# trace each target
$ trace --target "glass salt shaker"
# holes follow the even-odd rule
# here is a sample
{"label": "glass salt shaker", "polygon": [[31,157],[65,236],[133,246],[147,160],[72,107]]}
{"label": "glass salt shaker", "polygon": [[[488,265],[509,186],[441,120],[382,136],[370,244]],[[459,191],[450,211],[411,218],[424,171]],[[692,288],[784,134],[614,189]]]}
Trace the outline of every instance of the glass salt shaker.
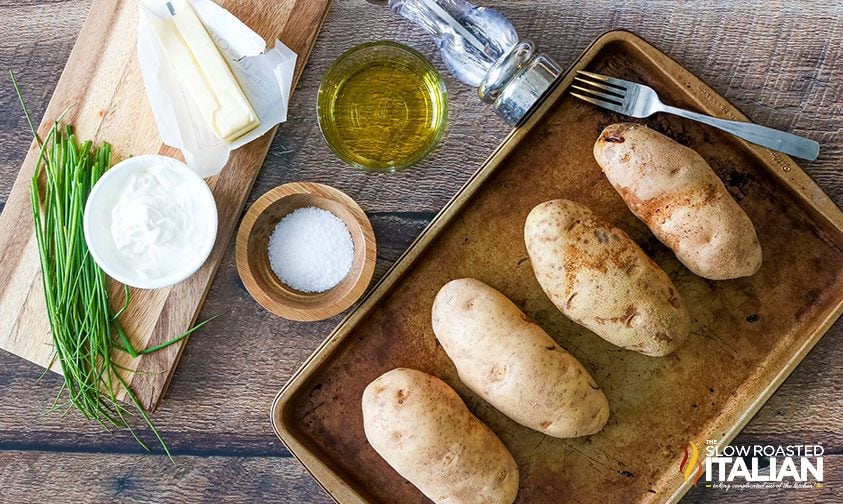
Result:
{"label": "glass salt shaker", "polygon": [[545,54],[537,52],[530,40],[520,40],[511,22],[498,11],[485,7],[478,7],[464,0],[391,0],[387,1],[368,0],[372,3],[388,4],[391,10],[421,27],[430,34],[438,46],[444,62],[451,73],[462,82],[477,88],[481,100],[492,105],[497,114],[513,125],[518,124],[553,83],[561,73],[560,67]]}

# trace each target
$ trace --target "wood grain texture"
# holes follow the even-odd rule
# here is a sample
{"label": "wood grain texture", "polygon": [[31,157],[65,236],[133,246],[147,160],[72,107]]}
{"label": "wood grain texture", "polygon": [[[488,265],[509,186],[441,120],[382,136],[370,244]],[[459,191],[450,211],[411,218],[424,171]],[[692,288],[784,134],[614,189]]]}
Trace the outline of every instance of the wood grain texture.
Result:
{"label": "wood grain texture", "polygon": [[[78,138],[110,142],[113,147],[112,160],[116,162],[135,154],[162,153],[179,157],[177,150],[162,144],[146,96],[136,52],[138,3],[109,0],[97,0],[93,4],[41,123],[39,134],[43,137],[54,119],[66,110],[65,121],[74,126]],[[270,133],[231,153],[226,169],[208,181],[215,198],[219,214],[216,243],[208,259],[194,275],[171,287],[153,290],[131,289],[132,301],[120,319],[135,348],[141,349],[161,344],[188,330],[193,323],[236,226],[237,218],[260,168],[272,138]],[[0,273],[0,347],[45,367],[60,371],[59,361],[54,360],[38,264],[37,245],[32,224],[29,186],[39,153],[37,145],[33,142],[5,205],[0,224],[0,255],[4,256]],[[301,2],[287,0],[283,2],[221,2],[229,6],[267,40],[283,39],[300,58],[296,82],[325,13],[328,0]],[[146,409],[153,411],[168,383],[186,342],[182,340],[157,352],[133,359],[121,351],[113,357],[123,367],[138,372],[123,372],[124,377]],[[121,304],[123,286],[114,285],[115,307]]]}
{"label": "wood grain texture", "polygon": [[[118,454],[111,457],[108,464],[102,464],[102,455],[93,453],[58,454],[54,453],[10,451],[4,454],[4,463],[0,470],[0,477],[7,486],[1,499],[5,502],[57,502],[55,492],[39,483],[47,480],[52,481],[56,488],[75,489],[73,499],[64,502],[113,502],[147,504],[154,495],[154,502],[218,502],[251,504],[258,501],[254,496],[265,496],[267,502],[292,503],[300,502],[329,503],[331,498],[321,495],[321,490],[315,481],[306,481],[308,475],[293,458],[223,456],[199,457],[183,457],[184,462],[174,467],[161,457]],[[72,472],[66,470],[70,466],[76,469]]]}
{"label": "wood grain texture", "polygon": [[[245,291],[235,270],[233,246],[228,246],[200,317],[225,312],[225,316],[190,340],[166,397],[153,417],[177,456],[177,467],[199,477],[206,471],[217,476],[200,485],[174,478],[154,479],[173,469],[160,455],[145,457],[127,433],[108,436],[73,413],[64,419],[43,415],[59,385],[59,377],[47,376],[39,382],[40,369],[10,354],[0,353],[0,443],[5,494],[49,502],[59,490],[69,500],[90,501],[132,496],[136,500],[167,500],[168,492],[178,492],[181,501],[261,501],[276,495],[294,502],[330,503],[329,498],[285,451],[268,428],[268,410],[272,397],[339,319],[310,324],[283,321],[260,308]],[[480,104],[473,91],[449,77],[428,38],[389,13],[358,0],[335,0],[292,101],[288,123],[280,127],[248,202],[285,181],[311,180],[330,184],[353,196],[369,214],[378,240],[378,278],[485,159],[507,132],[507,127]],[[822,144],[819,160],[800,164],[839,205],[843,202],[843,131],[840,127],[843,71],[843,13],[837,3],[824,1],[609,1],[488,1],[512,18],[517,28],[565,66],[599,34],[611,28],[628,28],[643,36],[706,81],[756,121],[809,136]],[[321,138],[315,119],[316,93],[321,75],[338,55],[356,43],[389,38],[419,48],[443,72],[450,95],[449,125],[441,146],[418,167],[394,175],[372,175],[351,170],[336,159]],[[839,321],[740,435],[738,443],[822,442],[829,453],[843,454],[843,328]],[[90,5],[90,0],[0,0],[0,69],[15,68],[24,83],[34,116],[41,118]],[[0,201],[5,202],[31,141],[7,80],[0,75]],[[739,497],[752,502],[841,502],[843,464],[838,456],[827,458],[829,485],[823,492],[752,491]],[[735,495],[696,489],[684,499],[688,502],[735,502]],[[120,480],[130,474],[149,485],[140,497],[138,488],[119,490]],[[242,459],[266,461],[265,469],[236,472]],[[239,479],[236,484],[223,477],[229,463]],[[114,493],[97,493],[108,486]],[[87,477],[74,478],[81,469]]]}

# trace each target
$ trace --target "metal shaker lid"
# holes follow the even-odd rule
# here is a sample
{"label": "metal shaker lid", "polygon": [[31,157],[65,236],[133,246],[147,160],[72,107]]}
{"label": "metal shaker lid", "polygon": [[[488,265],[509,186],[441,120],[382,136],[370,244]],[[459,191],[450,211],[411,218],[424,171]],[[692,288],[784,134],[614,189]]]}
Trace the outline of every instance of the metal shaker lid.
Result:
{"label": "metal shaker lid", "polygon": [[495,112],[509,123],[515,125],[520,122],[561,73],[559,66],[544,54],[536,55],[534,45],[528,40],[523,40],[515,45],[492,65],[477,89],[481,100],[492,105]]}

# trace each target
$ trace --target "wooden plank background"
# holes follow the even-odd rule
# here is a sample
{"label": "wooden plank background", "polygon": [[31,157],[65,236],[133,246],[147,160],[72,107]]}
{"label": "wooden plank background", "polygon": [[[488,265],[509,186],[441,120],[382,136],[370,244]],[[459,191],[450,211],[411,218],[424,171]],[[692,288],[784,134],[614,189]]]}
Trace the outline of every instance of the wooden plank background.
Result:
{"label": "wooden plank background", "polygon": [[[178,458],[173,467],[158,449],[147,455],[125,432],[111,435],[73,415],[43,415],[60,383],[52,374],[38,381],[41,369],[9,354],[0,353],[0,499],[15,502],[54,501],[57,495],[68,501],[227,501],[331,502],[329,498],[275,438],[269,427],[268,407],[275,393],[339,320],[308,324],[286,322],[263,311],[248,295],[237,276],[231,245],[200,315],[226,314],[190,340],[169,391],[153,418]],[[843,4],[824,1],[588,1],[582,0],[488,1],[511,18],[523,36],[528,37],[565,66],[602,31],[624,27],[641,35],[701,77],[758,122],[808,136],[822,143],[820,159],[800,163],[839,206],[843,199],[843,25]],[[474,91],[445,75],[450,97],[449,126],[441,146],[418,166],[398,175],[372,175],[355,171],[336,160],[322,140],[315,117],[315,101],[320,77],[337,56],[356,43],[387,38],[408,44],[427,54],[438,68],[444,68],[430,39],[387,11],[358,0],[335,0],[295,94],[288,121],[280,129],[248,202],[283,182],[307,180],[332,184],[357,200],[372,219],[379,244],[378,278],[505,136],[508,128],[479,103]],[[826,488],[814,490],[723,492],[699,489],[688,495],[686,502],[843,502],[843,323],[838,322],[737,439],[741,443],[822,443],[825,448]],[[0,0],[0,201],[5,201],[31,140],[5,73],[10,67],[18,73],[36,119],[42,115],[90,5],[90,0]]]}

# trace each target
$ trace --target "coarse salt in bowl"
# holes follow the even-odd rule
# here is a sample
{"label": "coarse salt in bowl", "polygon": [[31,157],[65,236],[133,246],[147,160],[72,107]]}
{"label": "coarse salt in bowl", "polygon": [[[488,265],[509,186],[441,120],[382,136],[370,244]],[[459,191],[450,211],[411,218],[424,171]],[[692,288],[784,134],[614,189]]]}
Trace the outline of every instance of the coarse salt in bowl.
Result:
{"label": "coarse salt in bowl", "polygon": [[281,281],[293,289],[308,293],[324,292],[338,285],[350,272],[354,257],[354,249],[353,240],[346,224],[339,218],[327,210],[315,207],[303,207],[295,210],[283,217],[276,226],[269,239],[268,250],[271,269]]}
{"label": "coarse salt in bowl", "polygon": [[[276,187],[260,197],[246,213],[239,228],[236,246],[236,260],[238,271],[245,287],[258,303],[272,313],[291,320],[304,321],[322,320],[338,314],[351,306],[363,295],[373,275],[376,258],[376,245],[371,224],[363,211],[355,201],[337,189],[319,183],[295,182]],[[350,252],[344,231],[348,233],[352,244]],[[340,247],[327,255],[323,251],[334,247]],[[346,267],[349,251],[352,255],[350,267]],[[277,243],[271,248],[270,243],[274,236]]]}

